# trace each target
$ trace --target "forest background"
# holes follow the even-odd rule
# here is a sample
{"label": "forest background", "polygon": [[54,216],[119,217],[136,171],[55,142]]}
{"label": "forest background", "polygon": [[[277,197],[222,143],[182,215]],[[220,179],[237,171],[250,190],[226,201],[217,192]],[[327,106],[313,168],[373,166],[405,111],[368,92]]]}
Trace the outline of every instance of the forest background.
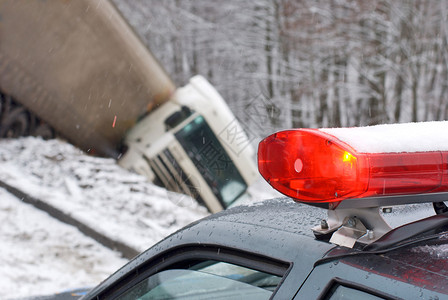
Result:
{"label": "forest background", "polygon": [[447,49],[448,23],[448,1],[416,0],[328,0],[324,1],[302,0],[261,0],[245,1],[233,0],[221,1],[199,0],[113,0],[118,7],[179,87],[195,74],[202,74],[214,85],[249,132],[258,136],[264,136],[276,130],[295,127],[325,127],[358,126],[386,123],[444,120],[448,118],[448,53]]}

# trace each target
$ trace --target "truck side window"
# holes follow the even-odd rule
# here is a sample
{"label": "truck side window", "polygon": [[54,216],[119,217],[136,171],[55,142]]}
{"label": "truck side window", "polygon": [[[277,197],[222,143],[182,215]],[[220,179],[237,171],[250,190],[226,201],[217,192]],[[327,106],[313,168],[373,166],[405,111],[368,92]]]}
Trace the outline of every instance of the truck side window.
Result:
{"label": "truck side window", "polygon": [[192,113],[191,109],[185,106],[182,106],[181,110],[175,112],[165,119],[164,123],[167,131],[175,127],[188,118]]}
{"label": "truck side window", "polygon": [[240,299],[243,294],[246,299],[269,299],[277,286],[281,280],[282,277],[224,262],[210,261],[205,261],[192,266],[188,269],[170,269],[155,274],[145,279],[117,298],[121,300],[148,299],[208,299],[212,298],[225,299]]}

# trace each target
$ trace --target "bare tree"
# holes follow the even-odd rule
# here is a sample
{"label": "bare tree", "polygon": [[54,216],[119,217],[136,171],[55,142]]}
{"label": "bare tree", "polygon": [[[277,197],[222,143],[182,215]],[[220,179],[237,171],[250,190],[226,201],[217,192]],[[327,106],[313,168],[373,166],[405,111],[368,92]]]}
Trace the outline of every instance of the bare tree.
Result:
{"label": "bare tree", "polygon": [[447,5],[445,1],[414,0],[337,0],[324,1],[306,0],[259,0],[243,2],[234,0],[222,2],[199,0],[140,0],[132,1],[114,0],[144,41],[179,85],[183,84],[194,74],[203,74],[217,87],[237,116],[246,126],[264,136],[266,131],[290,127],[352,126],[382,123],[447,119],[448,110],[447,88],[448,76],[448,34]]}

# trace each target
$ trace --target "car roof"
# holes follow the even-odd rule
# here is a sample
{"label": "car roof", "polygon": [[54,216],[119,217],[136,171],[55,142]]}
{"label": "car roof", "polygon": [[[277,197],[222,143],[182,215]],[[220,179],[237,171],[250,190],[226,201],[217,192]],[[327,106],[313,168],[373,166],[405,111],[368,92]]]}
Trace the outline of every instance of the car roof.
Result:
{"label": "car roof", "polygon": [[[165,248],[192,243],[204,243],[237,249],[252,252],[286,261],[292,261],[298,251],[297,247],[305,244],[309,247],[316,242],[310,227],[320,224],[320,220],[326,216],[326,210],[312,207],[295,202],[285,197],[270,200],[250,205],[240,206],[215,214],[193,223],[172,235],[148,251],[151,255],[154,251],[163,251]],[[325,245],[319,253],[314,250],[307,248],[301,250],[301,255],[307,254],[321,258],[333,245],[324,242]],[[276,250],[271,250],[274,244]]]}
{"label": "car roof", "polygon": [[326,218],[328,210],[314,207],[294,201],[288,197],[282,197],[255,203],[250,205],[242,205],[210,216],[203,219],[203,220],[219,222],[229,222],[241,224],[250,224],[262,228],[270,229],[275,229],[280,231],[293,233],[302,236],[314,237],[311,228],[319,224],[321,220]]}
{"label": "car roof", "polygon": [[207,245],[225,248],[243,252],[252,253],[284,262],[298,265],[301,272],[295,276],[296,280],[304,280],[311,270],[315,261],[323,257],[331,249],[336,246],[329,243],[315,240],[311,228],[320,222],[326,215],[326,210],[294,202],[290,198],[285,197],[270,200],[250,205],[238,206],[210,216],[195,222],[178,231],[142,253],[117,272],[112,275],[90,293],[90,295],[100,292],[116,281],[142,267],[155,256],[160,256],[171,249],[192,246]]}
{"label": "car roof", "polygon": [[[388,249],[382,251],[382,255],[378,256],[373,252],[364,252],[357,249],[350,249],[315,239],[311,229],[327,217],[327,210],[295,202],[289,198],[284,197],[248,205],[235,207],[210,216],[195,222],[168,237],[138,256],[89,293],[86,298],[100,293],[116,282],[134,273],[138,273],[155,257],[162,257],[174,249],[179,249],[209,246],[256,254],[263,257],[284,262],[293,266],[291,273],[282,284],[282,288],[297,289],[297,283],[304,282],[318,261],[322,259],[322,263],[340,260],[353,262],[352,267],[374,269],[382,265],[368,265],[369,260],[365,260],[367,255],[376,257],[372,261],[381,261],[388,260],[387,266],[395,265],[402,269],[419,269],[434,273],[434,267],[424,261],[439,262],[441,267],[436,270],[436,276],[432,279],[441,282],[446,282],[447,274],[444,268],[447,264],[447,239],[439,238],[431,248],[424,248],[425,244],[418,243],[410,247],[396,250]],[[378,273],[398,279],[403,275],[392,273],[387,267],[383,270],[378,269]],[[445,253],[444,258],[439,258],[437,253]],[[414,282],[414,285],[421,286],[421,282]]]}

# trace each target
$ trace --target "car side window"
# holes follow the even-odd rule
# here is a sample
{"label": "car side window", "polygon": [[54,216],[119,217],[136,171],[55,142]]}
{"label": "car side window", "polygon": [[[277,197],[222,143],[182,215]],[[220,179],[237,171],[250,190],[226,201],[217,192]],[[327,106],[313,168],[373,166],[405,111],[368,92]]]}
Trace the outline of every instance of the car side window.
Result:
{"label": "car side window", "polygon": [[118,297],[117,299],[123,300],[148,299],[208,299],[212,298],[227,299],[241,299],[242,295],[245,299],[269,299],[277,286],[281,280],[282,277],[228,263],[209,260],[194,265],[187,269],[169,269],[155,274],[145,279]]}
{"label": "car side window", "polygon": [[279,284],[282,278],[281,276],[274,275],[263,272],[238,265],[210,260],[198,264],[191,267],[190,269],[200,271],[205,273],[212,274],[220,276],[238,281],[249,284],[253,286],[262,288],[270,291],[274,291]]}
{"label": "car side window", "polygon": [[330,291],[324,299],[333,300],[350,300],[354,299],[373,300],[384,300],[385,298],[370,294],[370,293],[349,287],[348,287],[341,285],[335,285]]}

